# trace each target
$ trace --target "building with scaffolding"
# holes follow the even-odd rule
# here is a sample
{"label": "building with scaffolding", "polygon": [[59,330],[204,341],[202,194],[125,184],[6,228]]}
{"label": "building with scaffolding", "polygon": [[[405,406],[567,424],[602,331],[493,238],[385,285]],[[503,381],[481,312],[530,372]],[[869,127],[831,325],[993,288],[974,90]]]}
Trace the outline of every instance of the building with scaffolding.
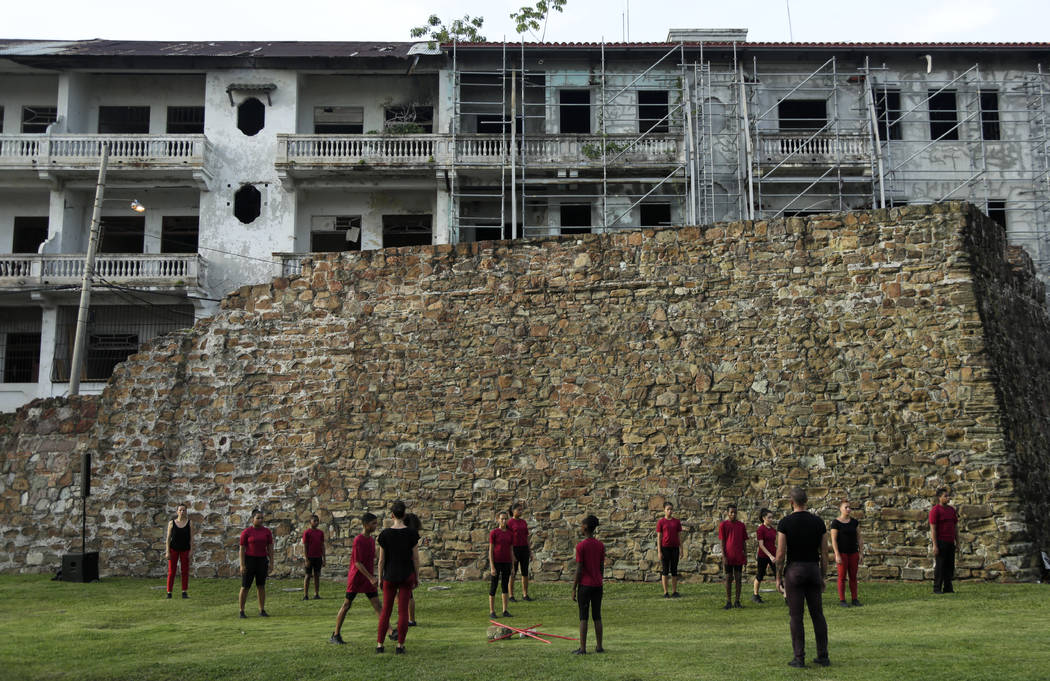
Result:
{"label": "building with scaffolding", "polygon": [[[89,331],[84,391],[100,391],[113,367],[154,336],[208,314],[233,289],[296,271],[309,253],[545,236],[744,219],[762,219],[956,199],[971,201],[1006,226],[1012,243],[1026,247],[1045,280],[1050,274],[1050,44],[816,44],[747,42],[745,30],[672,30],[664,43],[244,43],[240,42],[0,41],[0,409],[9,410],[33,398],[65,393],[68,384],[74,307],[83,266],[95,183],[103,147],[109,152],[108,203],[103,209],[96,301]],[[148,206],[144,216],[127,213],[131,197]]]}

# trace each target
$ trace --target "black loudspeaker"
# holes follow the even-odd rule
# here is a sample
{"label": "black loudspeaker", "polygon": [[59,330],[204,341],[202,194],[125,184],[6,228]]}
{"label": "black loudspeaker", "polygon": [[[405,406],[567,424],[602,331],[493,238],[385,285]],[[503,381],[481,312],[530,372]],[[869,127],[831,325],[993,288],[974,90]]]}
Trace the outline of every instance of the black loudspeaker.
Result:
{"label": "black loudspeaker", "polygon": [[62,581],[73,582],[90,582],[99,580],[99,552],[94,552],[82,553],[64,554],[62,560]]}
{"label": "black loudspeaker", "polygon": [[91,455],[88,451],[82,454],[81,461],[81,471],[80,475],[81,487],[81,499],[90,496],[91,461]]}

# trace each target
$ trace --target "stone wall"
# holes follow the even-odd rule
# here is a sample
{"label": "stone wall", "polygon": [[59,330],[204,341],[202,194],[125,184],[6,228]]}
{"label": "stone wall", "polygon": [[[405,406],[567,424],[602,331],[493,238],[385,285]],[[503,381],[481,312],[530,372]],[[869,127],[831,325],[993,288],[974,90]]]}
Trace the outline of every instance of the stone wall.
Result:
{"label": "stone wall", "polygon": [[[106,573],[160,574],[164,521],[186,500],[201,534],[194,565],[198,576],[234,573],[237,534],[254,506],[265,509],[278,538],[276,572],[292,572],[298,533],[314,511],[331,538],[328,574],[342,574],[361,511],[382,512],[390,500],[403,497],[422,517],[433,544],[422,555],[427,578],[478,578],[496,510],[522,499],[542,580],[571,576],[576,520],[586,511],[600,516],[612,577],[653,580],[657,569],[654,523],[665,500],[674,501],[688,530],[682,569],[705,578],[716,576],[719,550],[714,528],[727,502],[736,502],[751,527],[762,505],[786,512],[785,494],[794,484],[809,488],[813,508],[829,522],[842,496],[854,500],[868,547],[864,577],[923,578],[931,573],[926,516],[936,486],[950,485],[961,512],[961,577],[1028,579],[1036,573],[1037,547],[1046,544],[1048,331],[1041,289],[1021,260],[1007,258],[1002,230],[967,205],[951,204],[842,215],[549,239],[380,250],[319,257],[298,277],[245,288],[225,300],[221,313],[189,330],[163,337],[119,367],[101,399],[97,427],[82,445],[99,451],[89,512]],[[35,544],[6,541],[4,570],[29,569],[23,555]],[[4,526],[17,526],[26,509],[5,507]]]}

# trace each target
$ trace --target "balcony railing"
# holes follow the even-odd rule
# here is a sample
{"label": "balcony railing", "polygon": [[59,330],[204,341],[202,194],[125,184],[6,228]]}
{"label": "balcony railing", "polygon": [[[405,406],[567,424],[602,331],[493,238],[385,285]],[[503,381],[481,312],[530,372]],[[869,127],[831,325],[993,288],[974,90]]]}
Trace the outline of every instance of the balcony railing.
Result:
{"label": "balcony railing", "polygon": [[[197,254],[101,254],[96,256],[95,273],[100,279],[115,283],[157,287],[198,287],[203,280],[204,260]],[[40,255],[36,254],[0,255],[0,287],[9,289],[45,285],[57,285],[80,284],[83,273],[85,256],[81,254]]]}
{"label": "balcony railing", "polygon": [[858,134],[808,133],[801,131],[794,133],[780,133],[760,134],[756,147],[759,163],[763,165],[772,165],[781,164],[785,166],[827,166],[839,164],[858,165],[871,163],[871,149],[870,138],[866,135]]}
{"label": "balcony railing", "polygon": [[65,170],[97,170],[103,144],[109,146],[109,165],[111,169],[129,168],[201,170],[206,166],[212,147],[204,135],[96,135],[80,134],[42,135],[0,135],[0,168],[35,168],[42,171]]}
{"label": "balcony railing", "polygon": [[302,267],[302,261],[307,258],[311,257],[311,253],[294,253],[283,252],[272,254],[274,258],[279,260],[281,264],[281,276],[287,277],[301,275]]}
{"label": "balcony railing", "polygon": [[445,136],[420,134],[416,135],[288,135],[278,134],[277,165],[376,165],[397,166],[434,164],[438,156],[444,156]]}

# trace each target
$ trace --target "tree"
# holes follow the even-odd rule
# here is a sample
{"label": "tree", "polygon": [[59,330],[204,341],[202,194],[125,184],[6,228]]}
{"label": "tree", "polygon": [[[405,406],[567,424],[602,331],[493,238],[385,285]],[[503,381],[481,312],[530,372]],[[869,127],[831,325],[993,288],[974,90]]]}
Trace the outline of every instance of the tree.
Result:
{"label": "tree", "polygon": [[524,6],[517,12],[509,15],[516,25],[517,33],[522,34],[529,31],[535,37],[537,31],[541,31],[539,38],[540,42],[544,41],[550,12],[553,10],[561,13],[567,0],[538,0],[534,6]]}
{"label": "tree", "polygon": [[[424,25],[411,29],[410,34],[412,38],[419,38],[429,35],[429,43],[432,48],[437,44],[453,42],[484,42],[488,39],[480,33],[485,18],[465,15],[460,19],[456,19],[448,26],[436,15],[431,15]],[[564,3],[566,0],[554,0]]]}

